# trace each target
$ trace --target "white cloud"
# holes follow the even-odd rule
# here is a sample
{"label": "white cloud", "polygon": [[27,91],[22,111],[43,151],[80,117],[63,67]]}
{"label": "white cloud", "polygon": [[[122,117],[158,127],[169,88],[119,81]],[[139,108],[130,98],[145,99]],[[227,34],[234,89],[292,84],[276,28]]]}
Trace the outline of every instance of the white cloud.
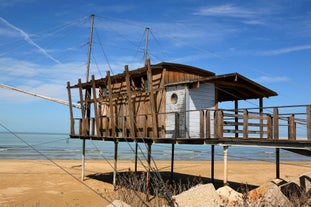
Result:
{"label": "white cloud", "polygon": [[10,23],[6,20],[4,18],[0,17],[0,21],[6,25],[8,27],[16,31],[23,37],[25,41],[36,48],[43,54],[54,62],[60,64],[60,61],[55,58],[49,54],[46,50],[33,41],[30,37],[26,32]]}
{"label": "white cloud", "polygon": [[289,78],[284,76],[278,76],[274,77],[270,76],[262,76],[258,78],[257,77],[256,81],[264,83],[272,83],[281,82],[285,82],[289,81]]}
{"label": "white cloud", "polygon": [[260,55],[269,56],[279,55],[295,52],[306,50],[310,50],[311,49],[311,45],[299,45],[301,46],[297,46],[291,47],[283,48],[272,50],[265,51],[257,53]]}
{"label": "white cloud", "polygon": [[205,7],[201,8],[196,12],[194,13],[195,15],[210,16],[214,16],[233,17],[245,18],[254,17],[256,14],[257,13],[249,9],[240,7],[230,4],[225,4],[223,5],[209,7]]}

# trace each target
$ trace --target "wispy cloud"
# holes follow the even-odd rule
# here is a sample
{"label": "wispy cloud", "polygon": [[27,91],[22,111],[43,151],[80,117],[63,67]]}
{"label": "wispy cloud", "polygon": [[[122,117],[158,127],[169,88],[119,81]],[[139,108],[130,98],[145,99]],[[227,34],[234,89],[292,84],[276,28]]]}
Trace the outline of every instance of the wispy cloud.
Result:
{"label": "wispy cloud", "polygon": [[301,46],[297,46],[291,47],[283,48],[272,50],[265,51],[261,52],[259,52],[260,55],[267,56],[281,55],[284,54],[295,52],[306,50],[310,50],[311,49],[311,45],[299,45]]}
{"label": "wispy cloud", "polygon": [[1,17],[0,16],[0,21],[2,22],[7,26],[16,31],[20,33],[20,34],[24,39],[25,41],[36,48],[43,54],[54,62],[60,64],[61,62],[52,56],[43,48],[33,41],[28,34],[21,29],[8,22],[8,21]]}
{"label": "wispy cloud", "polygon": [[194,13],[195,15],[210,16],[217,16],[234,17],[247,18],[252,17],[257,13],[253,11],[252,10],[240,7],[230,4],[225,4],[223,5],[209,7],[205,7],[201,8],[196,12]]}
{"label": "wispy cloud", "polygon": [[278,76],[274,77],[270,76],[260,76],[260,77],[256,79],[256,81],[264,83],[272,83],[281,82],[285,82],[289,81],[289,78],[284,76]]}

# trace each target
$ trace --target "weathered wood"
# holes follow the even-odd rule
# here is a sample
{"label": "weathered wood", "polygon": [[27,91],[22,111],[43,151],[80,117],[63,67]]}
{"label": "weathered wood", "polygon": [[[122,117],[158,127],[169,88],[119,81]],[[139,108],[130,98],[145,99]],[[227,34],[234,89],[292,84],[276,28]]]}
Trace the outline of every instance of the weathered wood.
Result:
{"label": "weathered wood", "polygon": [[228,146],[223,146],[224,154],[224,180],[223,178],[224,185],[227,185],[228,183]]}
{"label": "weathered wood", "polygon": [[135,137],[135,130],[136,132],[135,125],[135,116],[134,112],[135,112],[133,105],[132,98],[131,86],[129,70],[128,71],[128,67],[126,64],[125,69],[126,86],[126,90],[128,102],[128,111],[129,119],[130,133],[130,137],[133,138]]}
{"label": "weathered wood", "polygon": [[94,107],[95,122],[96,128],[96,132],[97,136],[100,136],[100,126],[99,115],[100,117],[98,109],[97,97],[96,92],[95,77],[96,76],[92,75],[92,83],[93,95],[94,103],[93,101]]}
{"label": "weathered wood", "polygon": [[288,119],[288,139],[291,140],[295,140],[296,138],[296,127],[295,120],[295,116],[293,113]]}
{"label": "weathered wood", "polygon": [[306,107],[307,119],[306,117],[307,125],[307,139],[310,140],[311,140],[311,105],[307,105]]}
{"label": "weathered wood", "polygon": [[236,130],[235,137],[238,138],[239,136],[239,132],[238,134],[239,127],[239,123],[238,125],[239,119],[237,116],[238,114],[238,107],[239,109],[238,104],[238,100],[235,100],[234,104],[234,108],[235,114],[236,116],[234,121],[235,123],[234,127],[235,125],[235,132]]}
{"label": "weathered wood", "polygon": [[212,143],[211,148],[211,183],[215,184],[214,180],[215,164],[215,147]]}
{"label": "weathered wood", "polygon": [[175,112],[177,113],[173,113],[175,114],[175,131],[174,136],[175,134],[174,138],[179,138],[180,137],[179,130],[179,122],[180,118],[179,117],[179,113]]}
{"label": "weathered wood", "polygon": [[200,113],[200,138],[203,138],[204,136],[204,110],[201,110]]}
{"label": "weathered wood", "polygon": [[260,134],[260,138],[263,138],[263,98],[259,98],[259,110],[260,118],[259,120],[260,124],[259,131],[261,132]]}
{"label": "weathered wood", "polygon": [[[272,116],[268,116],[269,118],[267,121],[267,139],[272,139],[273,135],[271,134],[273,134],[272,130],[273,132],[272,125],[273,120],[272,122]],[[262,137],[260,138],[264,138],[263,137],[264,132],[262,131],[261,131],[261,135]],[[262,128],[261,130],[263,130],[263,126]],[[264,125],[260,125],[262,126]]]}
{"label": "weathered wood", "polygon": [[278,108],[275,107],[273,110],[273,138],[276,140],[280,139],[279,138],[279,115]]}
{"label": "weathered wood", "polygon": [[171,167],[170,178],[170,182],[173,183],[174,177],[174,165],[175,155],[174,157],[175,153],[175,145],[176,144],[172,143],[171,156]]}
{"label": "weathered wood", "polygon": [[152,115],[152,126],[153,138],[158,138],[158,127],[156,111],[156,105],[154,95],[153,86],[152,73],[150,63],[150,59],[148,59],[147,62],[147,69],[148,67],[147,73],[147,77],[149,86],[150,98],[150,107]]}
{"label": "weathered wood", "polygon": [[114,142],[114,165],[113,180],[113,185],[116,190],[117,180],[117,169],[118,153],[118,142],[116,139]]}
{"label": "weathered wood", "polygon": [[68,100],[69,104],[70,120],[70,135],[73,136],[75,135],[75,126],[73,114],[73,110],[72,99],[71,95],[70,82],[67,82],[67,88]]}
{"label": "weathered wood", "polygon": [[243,128],[243,138],[248,138],[248,132],[249,134],[248,129],[248,110],[246,109],[244,109],[243,116],[243,123],[244,121]]}
{"label": "weathered wood", "polygon": [[279,179],[280,177],[280,149],[278,148],[276,148],[276,178]]}
{"label": "weathered wood", "polygon": [[210,115],[211,111],[210,110],[206,110],[205,116],[206,130],[205,134],[207,135],[204,135],[208,138],[211,138],[211,130],[210,126],[211,124]]}
{"label": "weathered wood", "polygon": [[83,93],[81,83],[81,79],[78,80],[79,90],[80,102],[81,106],[81,110],[82,122],[81,121],[82,125],[81,126],[82,136],[87,136],[87,127],[86,129],[87,121],[85,115],[85,102],[83,100]]}
{"label": "weathered wood", "polygon": [[113,106],[112,89],[111,77],[110,76],[110,71],[107,71],[107,76],[106,74],[108,81],[108,90],[109,94],[108,92],[109,101],[110,117],[111,131],[111,135],[112,137],[116,137],[116,133],[115,128],[116,130],[115,122]]}
{"label": "weathered wood", "polygon": [[224,124],[223,126],[223,112],[220,110],[216,110],[215,113],[215,137],[218,138],[223,138],[224,129],[223,128]]}

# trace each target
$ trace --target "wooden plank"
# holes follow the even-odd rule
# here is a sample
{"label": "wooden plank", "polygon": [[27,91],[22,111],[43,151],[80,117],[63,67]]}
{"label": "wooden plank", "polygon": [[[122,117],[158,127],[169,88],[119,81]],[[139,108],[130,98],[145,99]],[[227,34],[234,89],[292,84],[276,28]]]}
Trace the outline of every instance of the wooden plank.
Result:
{"label": "wooden plank", "polygon": [[208,138],[211,138],[211,130],[210,126],[211,122],[210,117],[210,112],[211,112],[210,110],[206,110],[205,116],[206,130],[205,134],[207,135],[204,135]]}
{"label": "wooden plank", "polygon": [[97,136],[100,136],[100,126],[99,115],[98,110],[97,97],[96,92],[95,77],[96,76],[92,75],[92,87],[93,91],[94,107],[95,122],[96,128],[96,132]]}
{"label": "wooden plank", "polygon": [[306,106],[306,110],[307,118],[306,117],[307,125],[307,139],[310,140],[311,140],[311,105],[307,105],[309,106]]}
{"label": "wooden plank", "polygon": [[116,128],[115,125],[115,121],[113,109],[113,105],[112,90],[112,86],[111,82],[110,71],[107,71],[108,86],[108,90],[109,94],[108,93],[109,101],[110,116],[110,120],[109,120],[111,124],[111,135],[112,137],[116,137],[115,128]]}
{"label": "wooden plank", "polygon": [[126,87],[128,103],[128,109],[129,119],[130,133],[130,137],[134,138],[135,136],[135,118],[132,99],[131,85],[130,80],[130,76],[127,64],[125,67],[126,83]]}
{"label": "wooden plank", "polygon": [[73,136],[75,135],[75,127],[74,122],[73,111],[71,92],[70,86],[70,82],[67,82],[67,88],[68,100],[69,104],[70,120],[70,135]]}
{"label": "wooden plank", "polygon": [[156,108],[154,94],[153,90],[153,86],[152,73],[150,63],[150,59],[148,59],[147,62],[147,66],[148,68],[147,73],[147,77],[149,86],[150,98],[150,107],[152,115],[152,122],[153,138],[158,138],[158,126],[156,114]]}
{"label": "wooden plank", "polygon": [[87,123],[85,115],[85,108],[83,98],[83,93],[82,88],[81,79],[78,80],[79,92],[80,99],[81,109],[81,117],[82,115],[81,128],[80,135],[85,136],[87,135],[86,123]]}
{"label": "wooden plank", "polygon": [[204,110],[201,110],[200,113],[200,138],[203,138],[204,136]]}
{"label": "wooden plank", "polygon": [[273,138],[277,140],[278,138],[279,140],[279,115],[278,108],[275,107],[273,110]]}
{"label": "wooden plank", "polygon": [[293,113],[288,119],[288,139],[291,140],[296,140],[296,127],[295,120],[295,116]]}
{"label": "wooden plank", "polygon": [[246,109],[244,109],[243,116],[244,125],[243,126],[243,136],[244,138],[248,138],[248,110]]}

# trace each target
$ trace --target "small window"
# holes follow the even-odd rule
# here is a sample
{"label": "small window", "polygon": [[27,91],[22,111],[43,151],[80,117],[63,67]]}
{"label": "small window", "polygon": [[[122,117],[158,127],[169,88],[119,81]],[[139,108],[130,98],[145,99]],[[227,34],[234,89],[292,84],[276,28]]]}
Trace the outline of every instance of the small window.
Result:
{"label": "small window", "polygon": [[178,100],[178,97],[176,93],[173,93],[171,96],[171,102],[172,104],[176,104]]}

